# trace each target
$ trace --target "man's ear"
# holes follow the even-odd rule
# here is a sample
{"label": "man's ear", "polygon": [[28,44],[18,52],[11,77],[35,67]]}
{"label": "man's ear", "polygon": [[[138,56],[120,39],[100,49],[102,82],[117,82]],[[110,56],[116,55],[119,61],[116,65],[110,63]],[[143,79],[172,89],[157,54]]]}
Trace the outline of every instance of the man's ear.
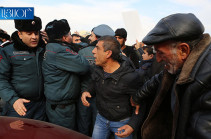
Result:
{"label": "man's ear", "polygon": [[66,36],[63,36],[62,38],[62,42],[66,42]]}
{"label": "man's ear", "polygon": [[154,56],[154,54],[150,54],[150,57],[153,58]]}
{"label": "man's ear", "polygon": [[112,51],[111,50],[107,50],[106,52],[107,54],[106,58],[110,58],[112,54]]}
{"label": "man's ear", "polygon": [[180,43],[178,47],[180,51],[180,54],[183,60],[185,60],[187,58],[190,53],[190,46],[186,43]]}
{"label": "man's ear", "polygon": [[19,30],[18,32],[18,35],[21,40],[22,38],[22,34]]}

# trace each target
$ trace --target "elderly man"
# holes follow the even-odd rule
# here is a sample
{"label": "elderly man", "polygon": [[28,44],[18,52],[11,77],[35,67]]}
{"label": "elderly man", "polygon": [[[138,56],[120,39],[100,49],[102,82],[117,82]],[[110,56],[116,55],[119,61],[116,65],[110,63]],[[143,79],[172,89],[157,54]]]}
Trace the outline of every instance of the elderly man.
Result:
{"label": "elderly man", "polygon": [[138,113],[139,104],[142,100],[156,95],[148,116],[142,127],[142,135],[143,139],[190,139],[206,139],[211,138],[211,127],[210,123],[211,119],[211,68],[211,39],[209,34],[203,34],[204,30],[204,27],[198,18],[191,13],[187,14],[178,13],[166,17],[160,20],[156,26],[151,30],[143,40],[144,43],[148,45],[154,45],[155,49],[157,52],[157,62],[165,61],[166,64],[165,69],[162,73],[151,78],[151,80],[144,84],[137,94],[132,96],[131,103],[136,106],[136,113]]}
{"label": "elderly man", "polygon": [[34,20],[15,20],[15,26],[18,31],[15,31],[12,36],[13,43],[8,45],[1,49],[0,62],[0,96],[6,103],[4,108],[3,115],[7,116],[22,117],[41,120],[45,120],[45,100],[43,90],[44,85],[43,82],[43,78],[41,70],[42,61],[45,48],[45,44],[40,37],[40,30],[42,27],[41,18],[34,16]]}
{"label": "elderly man", "polygon": [[135,72],[135,68],[131,64],[128,58],[124,56],[122,58],[120,55],[120,45],[116,38],[112,36],[104,36],[99,38],[98,42],[96,46],[92,51],[94,55],[95,59],[96,68],[94,68],[94,72],[92,75],[93,79],[93,83],[92,83],[88,92],[83,92],[82,97],[81,96],[82,101],[85,106],[90,106],[90,104],[87,100],[87,96],[89,98],[96,96],[96,104],[98,112],[95,123],[94,130],[92,136],[93,139],[108,139],[110,132],[116,133],[114,138],[119,138],[118,136],[129,139],[133,139],[131,133],[136,129],[140,122],[140,115],[132,115],[132,108],[129,101],[132,94],[138,89],[139,81],[138,73]]}

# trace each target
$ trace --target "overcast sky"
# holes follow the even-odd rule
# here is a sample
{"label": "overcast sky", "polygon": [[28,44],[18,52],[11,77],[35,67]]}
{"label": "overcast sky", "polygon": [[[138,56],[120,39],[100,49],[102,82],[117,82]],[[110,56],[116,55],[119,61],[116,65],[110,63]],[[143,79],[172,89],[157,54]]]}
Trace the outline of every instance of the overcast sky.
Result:
{"label": "overcast sky", "polygon": [[[6,7],[34,7],[35,15],[41,17],[43,24],[43,30],[47,23],[55,19],[67,19],[69,23],[71,28],[71,32],[84,30],[89,31],[94,27],[100,24],[106,24],[110,26],[114,31],[118,28],[122,28],[122,27],[127,29],[125,23],[123,19],[123,13],[132,11],[136,11],[138,14],[140,22],[140,34],[142,35],[137,38],[140,42],[144,36],[153,28],[160,19],[171,14],[178,13],[193,13],[201,20],[205,27],[205,32],[211,33],[211,0],[1,0],[1,6]],[[13,20],[0,20],[0,28],[4,29],[10,34],[15,31],[14,24]]]}

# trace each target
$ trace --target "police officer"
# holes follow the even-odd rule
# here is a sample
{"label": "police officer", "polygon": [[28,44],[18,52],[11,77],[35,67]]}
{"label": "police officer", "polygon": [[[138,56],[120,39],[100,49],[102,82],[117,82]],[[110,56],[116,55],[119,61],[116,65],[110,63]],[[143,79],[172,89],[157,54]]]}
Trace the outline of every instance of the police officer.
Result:
{"label": "police officer", "polygon": [[45,104],[43,84],[43,80],[41,72],[41,65],[44,52],[44,48],[45,44],[40,37],[40,29],[42,28],[41,21],[39,17],[34,16],[34,20],[15,20],[15,28],[19,31],[15,31],[12,36],[13,36],[13,43],[1,49],[0,72],[0,96],[6,103],[3,111],[3,115],[7,116],[22,117],[34,119],[45,120]]}
{"label": "police officer", "polygon": [[78,98],[81,91],[81,86],[83,91],[83,85],[81,85],[80,76],[84,76],[89,69],[89,64],[87,60],[83,57],[79,55],[71,49],[70,42],[71,44],[72,39],[68,22],[64,19],[59,20],[55,20],[47,24],[45,30],[49,38],[49,42],[46,47],[46,51],[43,64],[43,71],[45,83],[45,95],[47,100],[46,105],[46,111],[49,121],[49,122],[66,127],[71,129],[75,129],[76,113],[76,102]]}
{"label": "police officer", "polygon": [[7,32],[1,29],[0,30],[0,46],[3,47],[7,45],[8,44],[10,44],[10,35],[7,34]]}

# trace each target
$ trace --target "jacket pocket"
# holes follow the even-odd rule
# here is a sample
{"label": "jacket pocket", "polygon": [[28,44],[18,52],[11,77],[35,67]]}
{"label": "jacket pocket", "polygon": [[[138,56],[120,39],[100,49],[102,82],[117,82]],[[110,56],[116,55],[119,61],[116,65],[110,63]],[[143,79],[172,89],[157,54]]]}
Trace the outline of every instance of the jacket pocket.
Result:
{"label": "jacket pocket", "polygon": [[23,65],[27,65],[27,63],[28,63],[34,58],[30,56],[15,56],[17,57],[12,57],[12,62],[13,60],[14,65],[21,65],[19,66]]}
{"label": "jacket pocket", "polygon": [[36,60],[34,58],[36,57],[30,56],[15,56],[17,57],[13,57],[12,60],[14,73],[18,75],[27,75],[27,76],[36,73],[33,71],[36,71],[37,67]]}
{"label": "jacket pocket", "polygon": [[129,117],[131,116],[130,112],[131,110],[130,106],[128,106],[124,104],[125,105],[119,104],[107,104],[108,108],[108,113],[111,117],[112,120],[117,121],[122,120],[124,118]]}

